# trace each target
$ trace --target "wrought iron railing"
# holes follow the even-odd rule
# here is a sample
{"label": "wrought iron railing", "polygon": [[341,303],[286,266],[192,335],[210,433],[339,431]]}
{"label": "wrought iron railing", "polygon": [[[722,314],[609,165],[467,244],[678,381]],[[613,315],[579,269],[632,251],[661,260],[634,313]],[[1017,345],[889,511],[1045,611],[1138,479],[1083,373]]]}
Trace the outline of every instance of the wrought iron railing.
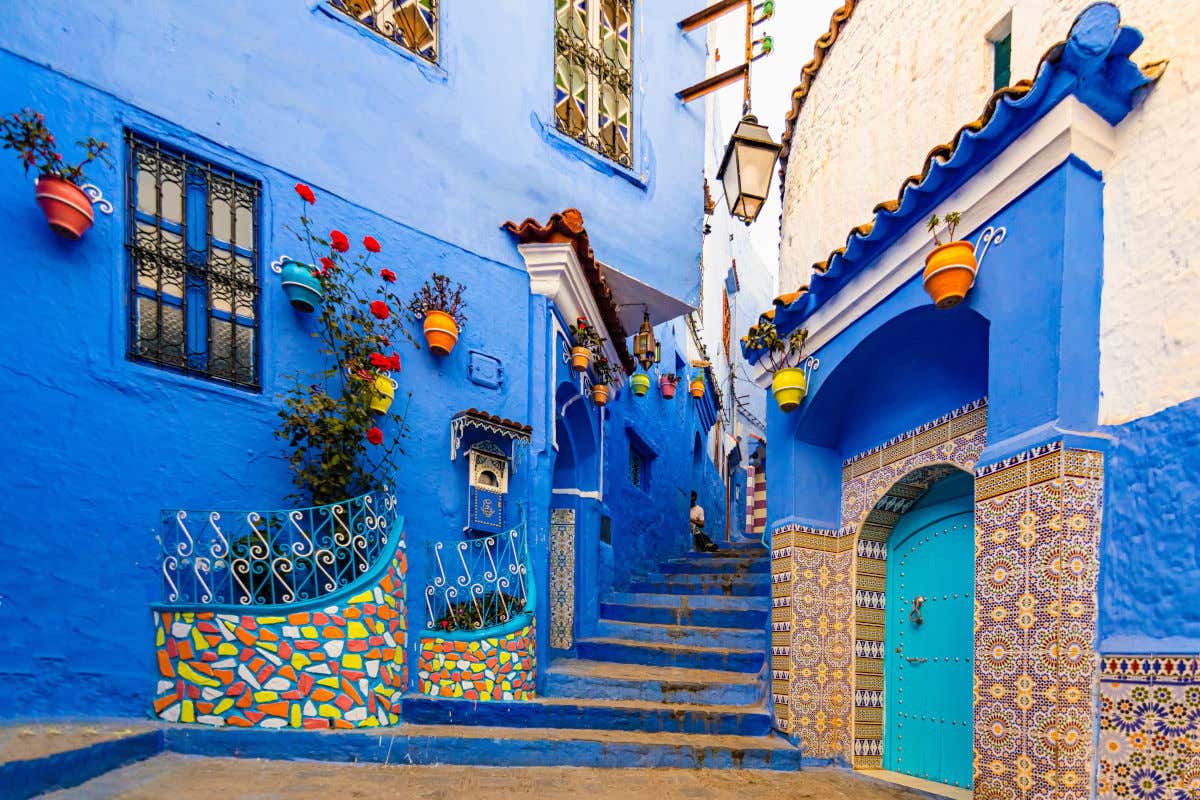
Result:
{"label": "wrought iron railing", "polygon": [[531,593],[528,586],[528,546],[524,516],[515,528],[504,533],[454,542],[437,541],[430,543],[429,574],[425,594],[428,614],[427,629],[440,632],[477,631],[505,624],[526,611],[532,611]]}
{"label": "wrought iron railing", "polygon": [[224,605],[255,606],[297,602],[325,596],[352,582],[373,568],[389,540],[390,530],[397,517],[396,498],[385,490],[377,495],[367,494],[338,503],[299,509],[268,511],[216,511],[164,510],[159,542],[165,602],[178,605]]}

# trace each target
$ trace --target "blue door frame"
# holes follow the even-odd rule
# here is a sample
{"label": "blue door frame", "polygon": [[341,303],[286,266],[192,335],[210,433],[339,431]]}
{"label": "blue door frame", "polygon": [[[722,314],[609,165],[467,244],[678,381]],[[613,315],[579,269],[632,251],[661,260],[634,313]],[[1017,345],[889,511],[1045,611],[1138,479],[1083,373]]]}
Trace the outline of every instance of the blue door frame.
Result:
{"label": "blue door frame", "polygon": [[938,483],[896,523],[889,541],[886,595],[884,768],[944,784],[967,788],[972,784],[974,530],[972,481],[969,475],[961,473]]}

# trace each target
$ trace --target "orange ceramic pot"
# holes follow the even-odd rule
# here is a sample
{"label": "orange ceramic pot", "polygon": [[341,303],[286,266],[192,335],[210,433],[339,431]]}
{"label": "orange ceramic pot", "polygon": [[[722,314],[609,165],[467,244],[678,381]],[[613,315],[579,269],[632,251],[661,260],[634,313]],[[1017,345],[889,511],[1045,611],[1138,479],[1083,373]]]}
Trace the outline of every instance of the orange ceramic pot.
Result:
{"label": "orange ceramic pot", "polygon": [[689,383],[689,391],[692,397],[697,399],[703,397],[705,393],[705,385],[703,380],[699,379],[695,379]]}
{"label": "orange ceramic pot", "polygon": [[570,362],[572,369],[580,372],[588,370],[590,362],[590,351],[587,347],[579,346],[574,346],[571,351]]}
{"label": "orange ceramic pot", "polygon": [[449,354],[457,342],[459,330],[455,319],[449,314],[440,310],[428,310],[425,315],[423,330],[431,351],[435,354],[444,356]]}
{"label": "orange ceramic pot", "polygon": [[607,404],[609,393],[609,387],[605,384],[595,384],[592,388],[592,395],[595,405],[599,406],[603,406]]}
{"label": "orange ceramic pot", "polygon": [[90,199],[80,188],[70,181],[50,175],[42,175],[36,183],[35,198],[39,207],[43,212],[51,229],[56,233],[68,239],[79,239],[92,226],[94,219],[93,205]]}
{"label": "orange ceramic pot", "polygon": [[960,303],[974,283],[977,267],[973,246],[968,241],[956,241],[935,248],[926,258],[926,266],[924,272],[924,287],[934,301],[937,308],[950,308]]}

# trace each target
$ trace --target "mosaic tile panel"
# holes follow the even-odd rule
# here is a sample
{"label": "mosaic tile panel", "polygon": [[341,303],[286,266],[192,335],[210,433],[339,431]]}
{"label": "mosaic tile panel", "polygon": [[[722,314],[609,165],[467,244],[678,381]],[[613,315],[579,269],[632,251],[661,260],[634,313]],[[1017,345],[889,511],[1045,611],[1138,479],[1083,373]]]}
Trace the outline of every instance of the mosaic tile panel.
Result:
{"label": "mosaic tile panel", "polygon": [[776,722],[780,730],[788,731],[792,729],[790,710],[790,693],[792,670],[790,657],[793,620],[792,607],[793,532],[788,528],[772,532],[771,540],[772,622],[771,651],[771,662],[772,692]]}
{"label": "mosaic tile panel", "polygon": [[1106,655],[1100,658],[1099,714],[1099,764],[1097,772],[1097,797],[1101,800],[1193,800],[1200,795],[1200,656],[1136,656]]}
{"label": "mosaic tile panel", "polygon": [[553,509],[551,513],[550,562],[550,581],[549,585],[551,622],[550,643],[552,648],[568,650],[573,647],[575,600],[575,539],[576,513],[574,509]]}
{"label": "mosaic tile panel", "polygon": [[858,769],[881,769],[883,760],[885,599],[887,575],[887,542],[896,523],[936,481],[959,470],[972,471],[986,443],[987,402],[981,399],[847,461],[844,466],[841,538],[854,548],[853,670],[853,735],[851,761]]}
{"label": "mosaic tile panel", "polygon": [[532,620],[529,625],[512,634],[467,641],[436,638],[421,638],[418,668],[418,692],[433,696],[481,701],[508,701],[532,699],[535,695],[536,661],[535,630]]}
{"label": "mosaic tile panel", "polygon": [[976,619],[975,798],[1075,800],[1090,797],[1091,773],[1095,755],[1091,689],[1095,674],[1096,588],[1103,485],[1103,455],[1090,451],[1065,449],[1053,442],[976,471]]}
{"label": "mosaic tile panel", "polygon": [[163,721],[262,728],[349,729],[397,724],[400,700],[407,683],[405,589],[406,559],[402,544],[378,584],[320,611],[302,610],[276,615],[156,611],[154,615],[158,680],[152,708]]}

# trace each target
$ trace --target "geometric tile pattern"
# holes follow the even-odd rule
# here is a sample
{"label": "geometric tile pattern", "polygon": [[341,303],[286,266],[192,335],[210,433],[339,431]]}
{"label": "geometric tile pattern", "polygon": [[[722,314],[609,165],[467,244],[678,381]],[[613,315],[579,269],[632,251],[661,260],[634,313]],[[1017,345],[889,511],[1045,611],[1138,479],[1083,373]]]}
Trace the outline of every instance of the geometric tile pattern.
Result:
{"label": "geometric tile pattern", "polygon": [[1200,656],[1132,656],[1106,655],[1101,657],[1099,703],[1099,765],[1097,777],[1097,797],[1101,800],[1190,800],[1200,795]]}
{"label": "geometric tile pattern", "polygon": [[787,732],[792,729],[790,710],[790,690],[792,670],[790,656],[793,619],[792,608],[793,532],[789,529],[780,529],[771,534],[771,580],[772,584],[771,635],[771,664],[772,692],[776,724],[780,730]]}
{"label": "geometric tile pattern", "polygon": [[275,614],[154,611],[159,679],[153,704],[156,715],[170,722],[269,728],[346,729],[393,725],[399,721],[400,697],[407,683],[405,589],[406,557],[402,542],[384,576],[374,585],[336,605],[317,610],[300,610]]}
{"label": "geometric tile pattern", "polygon": [[882,769],[884,709],[884,657],[885,619],[884,599],[887,577],[887,542],[896,523],[936,481],[958,470],[972,471],[986,443],[987,400],[979,400],[844,462],[843,474],[841,538],[854,545],[853,671],[853,735],[851,759],[855,769]]}
{"label": "geometric tile pattern", "polygon": [[575,598],[575,531],[576,513],[574,509],[552,509],[551,514],[550,545],[550,579],[549,586],[551,623],[550,644],[553,649],[570,650],[573,645]]}
{"label": "geometric tile pattern", "polygon": [[535,696],[536,664],[534,622],[511,634],[467,641],[430,638],[422,638],[418,666],[419,692],[427,695],[481,701],[507,701],[531,699]]}
{"label": "geometric tile pattern", "polygon": [[1095,732],[1092,697],[1096,676],[1096,587],[1103,488],[1103,455],[1095,451],[1064,449],[1061,443],[1050,443],[976,470],[975,747],[975,798],[1081,800],[1090,796]]}

